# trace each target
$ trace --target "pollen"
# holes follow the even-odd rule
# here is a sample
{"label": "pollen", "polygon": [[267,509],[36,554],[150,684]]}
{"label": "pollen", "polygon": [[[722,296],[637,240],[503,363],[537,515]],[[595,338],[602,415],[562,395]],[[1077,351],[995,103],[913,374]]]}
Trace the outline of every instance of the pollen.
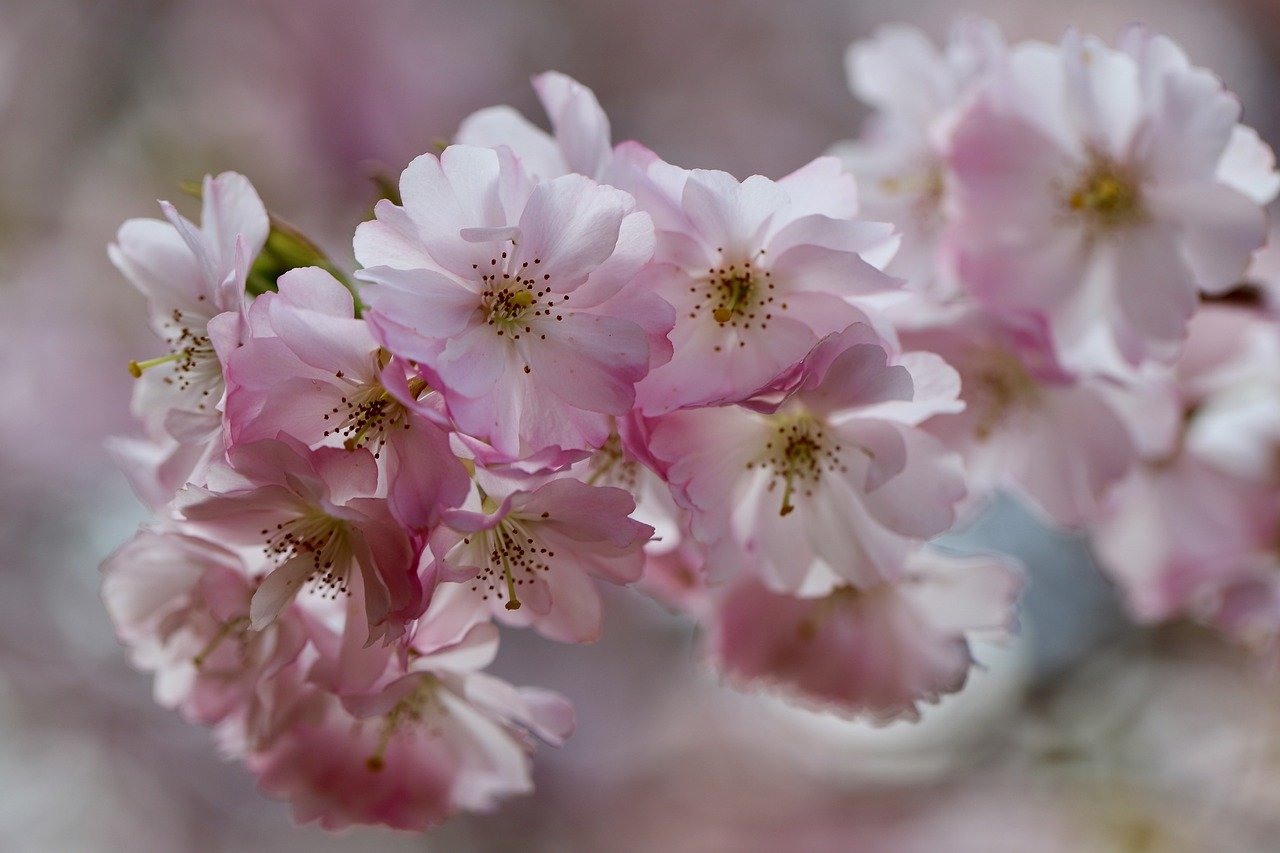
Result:
{"label": "pollen", "polygon": [[[491,328],[496,336],[514,343],[524,340],[546,340],[547,325],[550,321],[563,322],[570,294],[553,294],[551,273],[535,274],[542,261],[538,258],[517,262],[514,252],[502,252],[500,256],[492,258],[487,266],[481,263],[473,264],[473,268],[480,277],[480,309],[483,313],[486,325]],[[533,372],[527,362],[522,368],[525,375]]]}
{"label": "pollen", "polygon": [[480,593],[483,600],[493,598],[504,603],[504,609],[511,611],[520,609],[519,588],[533,584],[550,569],[549,561],[555,557],[555,552],[540,544],[527,527],[525,521],[508,516],[492,529],[473,534],[462,541],[464,546],[474,546],[480,559],[476,561],[480,566],[471,584],[471,591]]}
{"label": "pollen", "polygon": [[796,498],[811,498],[825,473],[845,474],[848,470],[842,459],[843,446],[829,436],[821,423],[808,414],[777,417],[773,434],[762,457],[748,464],[748,469],[758,466],[770,470],[770,480],[767,488],[772,491],[782,484],[782,495],[779,514],[786,517],[796,509]]}
{"label": "pollen", "polygon": [[[756,264],[750,259],[740,262],[730,262],[708,268],[701,280],[693,282],[689,292],[695,295],[689,314],[691,320],[708,313],[715,323],[727,332],[742,332],[755,328],[766,329],[768,321],[773,318],[775,286],[770,272],[761,268],[757,261],[762,251],[756,254]],[[745,346],[745,341],[739,339],[738,346]],[[723,351],[723,347],[716,347],[717,352]]]}
{"label": "pollen", "polygon": [[217,404],[222,392],[222,375],[221,366],[208,335],[195,323],[189,321],[181,310],[175,309],[164,322],[162,331],[171,351],[166,355],[141,361],[129,361],[128,372],[137,380],[147,371],[159,367],[168,367],[161,381],[172,390],[193,400],[187,407],[202,412]]}
{"label": "pollen", "polygon": [[346,523],[318,510],[315,510],[261,531],[266,540],[263,549],[264,554],[278,566],[297,558],[309,560],[312,568],[303,583],[312,585],[314,591],[323,597],[332,598],[350,594],[348,582],[352,559],[350,531]]}
{"label": "pollen", "polygon": [[988,440],[1015,412],[1033,408],[1040,403],[1040,390],[1038,384],[1015,354],[1002,348],[992,348],[986,351],[975,353],[973,357],[978,366],[967,379],[971,394],[968,407],[976,414],[974,437],[980,442]]}
{"label": "pollen", "polygon": [[1066,195],[1066,206],[1074,214],[1081,217],[1095,230],[1111,230],[1139,222],[1145,217],[1145,212],[1139,179],[1131,170],[1104,155],[1095,155],[1090,163],[1080,174]]}

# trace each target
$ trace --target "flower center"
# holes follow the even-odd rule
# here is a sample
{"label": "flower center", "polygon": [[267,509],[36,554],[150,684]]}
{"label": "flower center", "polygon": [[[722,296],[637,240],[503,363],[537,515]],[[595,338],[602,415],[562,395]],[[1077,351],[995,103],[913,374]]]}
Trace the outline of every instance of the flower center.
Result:
{"label": "flower center", "polygon": [[932,162],[926,165],[922,164],[918,171],[886,176],[879,181],[878,187],[884,195],[907,196],[910,202],[912,213],[918,221],[927,223],[935,219],[940,213],[946,193],[946,182],[945,173],[940,163]]}
{"label": "flower center", "polygon": [[779,515],[788,516],[796,508],[793,500],[798,496],[811,497],[824,472],[847,473],[847,468],[841,460],[842,445],[828,438],[821,424],[808,414],[777,417],[772,438],[765,444],[765,454],[746,465],[749,470],[758,465],[769,469],[771,473],[768,489],[772,491],[782,482],[782,499]]}
{"label": "flower center", "polygon": [[997,347],[983,353],[976,359],[979,365],[968,378],[970,393],[969,404],[978,415],[973,435],[980,441],[986,441],[1009,416],[1013,412],[1020,408],[1031,408],[1038,404],[1040,396],[1039,386],[1016,355],[1008,350]]}
{"label": "flower center", "polygon": [[349,528],[345,522],[317,509],[260,531],[267,539],[262,551],[277,567],[296,559],[310,560],[311,570],[306,579],[321,596],[332,598],[349,593],[348,578],[352,555]]}
{"label": "flower center", "polygon": [[140,378],[146,370],[163,365],[170,365],[170,374],[163,377],[163,382],[181,393],[195,388],[201,392],[196,407],[198,411],[205,411],[209,400],[217,390],[220,396],[222,377],[221,365],[208,335],[202,331],[196,331],[184,321],[182,311],[175,309],[165,327],[170,331],[167,341],[171,350],[168,355],[142,361],[130,361],[128,367],[130,373],[135,379]]}
{"label": "flower center", "polygon": [[[697,296],[689,315],[693,320],[709,309],[712,319],[722,328],[745,331],[756,326],[763,330],[773,318],[775,285],[771,280],[771,273],[756,266],[749,258],[741,263],[732,263],[719,267],[710,267],[701,282],[692,284],[689,291]],[[746,346],[745,340],[739,338],[738,346]],[[785,310],[787,305],[783,302],[778,309]],[[716,346],[716,351],[721,351],[721,346]]]}
{"label": "flower center", "polygon": [[1091,226],[1100,230],[1110,230],[1139,222],[1145,217],[1139,180],[1131,171],[1108,157],[1095,155],[1092,161],[1080,175],[1066,197],[1067,207]]}
{"label": "flower center", "polygon": [[[439,700],[437,693],[440,683],[434,675],[423,674],[419,685],[404,698],[399,701],[384,715],[377,745],[374,752],[366,759],[366,768],[371,772],[381,772],[385,767],[385,757],[391,738],[406,726],[422,723],[429,713],[444,714],[448,711]],[[439,731],[432,731],[432,734],[439,735]]]}
{"label": "flower center", "polygon": [[[381,452],[394,431],[411,429],[411,424],[406,407],[386,390],[380,382],[360,383],[347,377],[339,370],[334,377],[350,384],[353,389],[348,395],[340,398],[339,404],[323,414],[323,420],[333,424],[322,432],[325,437],[336,435],[342,439],[344,448],[351,452],[362,446],[371,449],[375,459],[380,458]],[[426,381],[417,376],[408,381],[410,392],[416,399],[431,390]],[[380,352],[378,367],[385,366]]]}
{"label": "flower center", "polygon": [[[570,298],[569,294],[552,294],[551,275],[540,271],[541,258],[537,258],[517,264],[510,251],[502,251],[498,257],[493,257],[487,270],[480,264],[473,264],[473,269],[480,273],[481,307],[487,325],[495,330],[497,336],[516,341],[536,335],[539,340],[546,340],[546,333],[535,329],[535,322],[563,321],[565,304]],[[531,366],[526,362],[523,367],[524,374],[531,373]]]}
{"label": "flower center", "polygon": [[[508,516],[491,529],[474,534],[463,539],[464,546],[470,546],[474,537],[481,537],[478,545],[483,553],[483,563],[472,582],[471,590],[481,592],[483,601],[492,595],[500,601],[505,599],[505,610],[517,610],[521,607],[517,587],[534,583],[539,574],[549,571],[549,565],[545,561],[555,557],[555,552],[539,544],[518,519]],[[544,520],[549,516],[543,513]]]}
{"label": "flower center", "polygon": [[585,481],[587,485],[605,484],[619,487],[635,493],[640,473],[639,465],[635,460],[627,458],[617,432],[612,432],[604,444],[593,454],[588,465],[589,473]]}

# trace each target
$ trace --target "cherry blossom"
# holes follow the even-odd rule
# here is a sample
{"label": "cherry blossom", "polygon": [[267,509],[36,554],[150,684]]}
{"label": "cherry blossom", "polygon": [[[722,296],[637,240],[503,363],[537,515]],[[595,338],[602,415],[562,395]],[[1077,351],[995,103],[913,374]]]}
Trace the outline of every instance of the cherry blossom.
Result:
{"label": "cherry blossom", "polygon": [[644,545],[655,529],[628,517],[635,508],[635,498],[620,488],[588,485],[571,477],[555,478],[535,487],[519,488],[520,482],[482,476],[477,507],[446,511],[442,527],[432,538],[431,549],[439,561],[441,576],[457,582],[441,584],[436,597],[465,610],[488,609],[505,623],[532,627],[552,639],[578,643],[595,641],[601,632],[601,603],[592,576],[623,585],[638,580],[644,567]]}
{"label": "cherry blossom", "polygon": [[949,220],[947,155],[950,130],[956,116],[992,66],[1002,58],[1005,47],[999,31],[990,22],[969,20],[958,24],[941,52],[918,29],[899,25],[884,26],[870,39],[853,43],[845,57],[851,91],[876,111],[859,138],[836,144],[831,150],[858,179],[864,216],[893,223],[901,235],[902,244],[885,271],[905,279],[910,288],[942,298],[955,296],[957,285],[943,250],[942,236]]}
{"label": "cherry blossom", "polygon": [[419,616],[425,605],[414,543],[394,519],[385,500],[375,496],[378,482],[377,464],[369,450],[325,447],[312,451],[294,441],[269,439],[232,448],[228,453],[229,464],[216,465],[210,472],[208,488],[190,486],[177,498],[176,507],[192,529],[225,543],[258,550],[254,569],[262,568],[266,576],[251,598],[250,627],[256,631],[268,626],[304,588],[329,597],[352,594],[354,586],[365,604],[369,642],[379,638],[392,639],[402,633],[405,621]]}
{"label": "cherry blossom", "polygon": [[419,376],[380,347],[362,320],[354,319],[352,295],[332,275],[316,267],[289,271],[278,280],[279,292],[263,294],[252,307],[253,335],[227,357],[226,425],[233,446],[286,434],[312,447],[339,446],[349,451],[367,447],[382,464],[392,513],[407,527],[424,530],[436,522],[442,508],[461,504],[469,488],[467,473],[450,448],[446,419],[432,406],[434,395]]}
{"label": "cherry blossom", "polygon": [[652,228],[628,194],[578,175],[566,175],[535,185],[514,160],[497,150],[453,145],[438,158],[425,154],[410,165],[400,181],[404,207],[380,202],[375,221],[362,224],[356,234],[356,255],[362,264],[369,323],[374,335],[393,354],[417,363],[428,382],[441,393],[458,427],[515,459],[553,447],[568,449],[598,447],[608,437],[608,416],[627,414],[634,401],[634,385],[648,373],[654,345],[670,327],[670,308],[658,297],[637,289],[635,280],[652,255]]}
{"label": "cherry blossom", "polygon": [[937,353],[960,372],[966,409],[934,418],[925,428],[964,456],[969,484],[976,495],[986,495],[996,488],[1011,488],[1056,525],[1077,528],[1097,516],[1106,492],[1131,470],[1140,453],[1139,438],[1157,447],[1170,443],[1177,418],[1175,397],[1168,381],[1137,382],[1071,373],[1057,362],[1043,323],[1006,321],[980,311],[966,311],[948,322],[903,333],[904,345]]}
{"label": "cherry blossom", "polygon": [[147,298],[152,327],[170,349],[168,355],[129,365],[139,382],[134,400],[135,412],[150,426],[166,430],[180,439],[199,430],[190,421],[215,424],[224,389],[222,367],[218,355],[238,343],[241,310],[248,267],[264,245],[268,230],[267,213],[251,184],[240,174],[228,172],[204,180],[202,223],[198,228],[179,214],[169,202],[161,202],[168,221],[135,218],[124,223],[109,251],[112,261]]}
{"label": "cherry blossom", "polygon": [[740,568],[756,573],[769,587],[784,592],[828,589],[841,582],[865,588],[896,577],[917,542],[947,531],[955,520],[955,504],[966,494],[958,459],[917,425],[935,415],[960,409],[956,373],[934,355],[919,353],[896,356],[869,326],[858,324],[821,342],[806,359],[794,386],[781,402],[757,411],[743,407],[704,408],[673,413],[655,423],[649,445],[680,502],[692,511],[692,533],[708,547],[707,572],[721,577]]}
{"label": "cherry blossom", "polygon": [[103,563],[103,598],[122,641],[130,647],[135,665],[156,673],[155,694],[159,704],[180,709],[189,719],[211,725],[243,712],[260,681],[292,661],[299,653],[306,637],[299,619],[283,614],[267,630],[251,630],[249,612],[254,586],[239,556],[213,543],[177,533],[142,530]]}
{"label": "cherry blossom", "polygon": [[1275,366],[1267,355],[1275,352],[1277,333],[1274,324],[1252,309],[1211,305],[1193,319],[1188,343],[1176,367],[1181,417],[1178,439],[1167,452],[1148,454],[1133,475],[1108,498],[1107,513],[1093,529],[1093,544],[1101,566],[1120,584],[1133,614],[1142,621],[1155,622],[1190,615],[1217,625],[1221,618],[1229,633],[1243,638],[1280,633],[1280,611],[1274,610],[1270,579],[1276,560],[1275,548],[1280,524],[1280,469],[1276,465],[1280,442],[1266,413],[1280,402],[1280,383],[1275,382]]}
{"label": "cherry blossom", "polygon": [[1267,235],[1263,207],[1280,188],[1272,156],[1253,131],[1239,124],[1240,104],[1209,71],[1192,66],[1182,51],[1166,38],[1133,27],[1115,48],[1071,31],[1057,48],[1034,42],[1017,45],[955,125],[949,157],[958,212],[950,238],[964,286],[993,310],[1045,318],[1065,364],[1074,368],[1174,357],[1200,293],[1219,294],[1235,285]]}
{"label": "cherry blossom", "polygon": [[645,280],[676,308],[676,321],[670,337],[674,352],[670,361],[657,367],[638,385],[639,407],[649,417],[685,407],[736,402],[747,398],[799,362],[820,338],[867,318],[845,298],[881,293],[899,285],[868,261],[886,261],[895,247],[889,226],[858,221],[856,184],[834,158],[820,158],[777,182],[757,175],[740,182],[725,172],[680,169],[657,159],[636,178],[635,192],[642,208],[652,214],[658,231],[658,250]]}
{"label": "cherry blossom", "polygon": [[490,811],[501,799],[532,790],[526,730],[557,746],[570,734],[574,724],[572,711],[564,699],[546,690],[517,689],[481,672],[497,651],[498,633],[490,623],[476,626],[454,645],[424,654],[413,654],[407,671],[370,694],[341,697],[300,690],[288,698],[302,716],[273,742],[248,758],[265,792],[290,798],[298,821],[316,820],[330,830],[361,823],[377,823],[401,829],[423,830],[438,823],[458,809]]}
{"label": "cherry blossom", "polygon": [[972,632],[994,635],[1013,629],[1012,607],[1021,584],[1019,573],[1004,559],[980,556],[960,557],[924,548],[912,554],[898,579],[869,587],[838,586],[820,597],[798,598],[773,592],[753,578],[744,578],[722,593],[717,603],[708,644],[712,661],[736,684],[773,686],[809,704],[847,715],[866,714],[879,721],[919,718],[919,705],[960,690],[974,661],[967,639]]}

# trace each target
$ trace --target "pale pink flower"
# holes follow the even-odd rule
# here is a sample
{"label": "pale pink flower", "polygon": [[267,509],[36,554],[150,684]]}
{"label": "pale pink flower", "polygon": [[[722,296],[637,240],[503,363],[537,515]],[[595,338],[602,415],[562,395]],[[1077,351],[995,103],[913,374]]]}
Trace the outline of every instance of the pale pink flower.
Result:
{"label": "pale pink flower", "polygon": [[708,650],[712,661],[735,684],[774,688],[801,702],[845,715],[866,714],[879,721],[920,718],[919,704],[937,702],[942,695],[960,691],[974,662],[967,638],[973,633],[997,634],[1014,628],[1013,606],[1021,585],[1021,575],[1007,559],[982,556],[961,557],[926,548],[909,555],[905,569],[896,580],[864,588],[840,586],[818,598],[798,598],[773,592],[753,578],[745,577],[724,591],[710,620]]}
{"label": "pale pink flower", "polygon": [[1257,633],[1260,614],[1271,613],[1270,631],[1280,631],[1280,612],[1270,608],[1267,576],[1276,560],[1275,548],[1280,534],[1280,441],[1275,440],[1274,412],[1280,411],[1280,382],[1276,382],[1277,330],[1274,321],[1254,310],[1210,304],[1191,321],[1189,341],[1176,365],[1181,417],[1178,439],[1166,454],[1149,454],[1129,479],[1108,498],[1106,514],[1092,527],[1093,543],[1100,565],[1120,586],[1135,617],[1148,623],[1189,615],[1216,623],[1219,610],[1235,634],[1246,619],[1252,624],[1247,633]]}
{"label": "pale pink flower", "polygon": [[223,373],[217,350],[225,352],[238,343],[245,282],[249,267],[265,243],[269,226],[265,208],[248,180],[238,174],[229,172],[204,180],[202,223],[199,228],[177,213],[169,202],[161,202],[168,221],[135,218],[123,224],[108,251],[113,262],[147,298],[152,327],[171,350],[168,355],[129,366],[139,379],[134,400],[135,414],[150,426],[163,426],[180,439],[194,430],[189,423],[178,427],[167,420],[172,410],[183,414],[187,420],[215,421],[224,390]]}
{"label": "pale pink flower", "polygon": [[584,175],[604,183],[609,183],[613,153],[609,121],[592,90],[560,72],[546,72],[533,77],[533,86],[551,124],[552,134],[543,131],[510,106],[496,106],[477,111],[462,122],[455,137],[455,143],[489,148],[508,147],[518,157],[523,167],[538,180],[546,180],[572,173]]}
{"label": "pale pink flower", "polygon": [[252,335],[227,358],[226,428],[232,446],[287,434],[311,447],[338,446],[349,451],[367,447],[380,462],[392,513],[409,528],[424,529],[436,523],[441,508],[461,504],[470,484],[465,470],[450,448],[446,419],[432,405],[436,396],[405,364],[382,350],[362,320],[354,319],[352,294],[328,272],[317,268],[294,269],[278,279],[279,293],[266,293],[256,299],[251,310]]}
{"label": "pale pink flower", "polygon": [[142,530],[104,561],[102,597],[122,642],[130,648],[133,662],[140,669],[155,672],[155,697],[162,706],[178,708],[186,718],[211,725],[244,713],[260,682],[296,658],[306,640],[298,615],[285,613],[265,630],[251,630],[249,613],[254,587],[239,556],[213,543],[174,532]]}
{"label": "pale pink flower", "polygon": [[312,450],[292,439],[265,440],[232,448],[228,453],[229,464],[214,465],[209,472],[208,488],[190,486],[177,498],[175,506],[192,529],[221,542],[258,550],[260,555],[251,568],[266,575],[251,598],[250,627],[261,631],[304,589],[310,588],[323,597],[358,594],[365,604],[369,642],[381,637],[390,640],[403,633],[405,621],[418,617],[426,605],[414,543],[391,515],[385,499],[377,497],[378,467],[369,450],[326,447]]}
{"label": "pale pink flower", "polygon": [[770,588],[785,592],[825,590],[841,582],[867,588],[896,577],[916,543],[949,530],[955,519],[955,504],[966,494],[958,458],[916,425],[937,414],[960,410],[958,377],[943,361],[928,353],[897,354],[868,326],[860,324],[824,340],[805,360],[790,390],[780,402],[755,409],[735,406],[678,411],[656,421],[648,444],[679,501],[692,511],[692,533],[709,548],[706,570],[713,579],[743,569],[757,574]]}
{"label": "pale pink flower", "polygon": [[858,179],[863,215],[873,220],[893,223],[901,237],[901,245],[885,272],[904,278],[912,289],[944,299],[956,294],[954,275],[941,250],[943,233],[948,221],[948,167],[946,161],[949,132],[957,111],[966,103],[987,70],[1002,56],[1005,46],[999,30],[989,21],[964,21],[956,26],[942,51],[935,47],[918,28],[892,24],[877,30],[872,38],[852,44],[846,54],[846,67],[852,93],[876,110],[859,138],[839,143],[830,150]]}
{"label": "pale pink flower", "polygon": [[546,690],[516,688],[479,671],[493,660],[499,637],[493,624],[476,625],[455,646],[411,656],[408,671],[371,694],[344,697],[304,692],[292,698],[302,712],[292,725],[264,749],[247,759],[265,792],[291,800],[297,821],[318,820],[327,830],[371,822],[408,830],[422,830],[440,822],[458,809],[491,810],[504,798],[531,791],[528,731],[557,746],[573,731],[573,712],[564,699]]}
{"label": "pale pink flower", "polygon": [[375,220],[359,226],[355,250],[369,284],[363,291],[369,324],[378,340],[393,353],[420,365],[424,377],[441,393],[459,430],[485,440],[512,459],[552,448],[571,449],[598,447],[609,435],[609,416],[627,414],[635,399],[635,383],[646,375],[671,325],[670,306],[639,287],[636,277],[651,259],[653,240],[651,223],[627,194],[578,175],[567,175],[534,185],[508,153],[466,146],[452,146],[439,157],[424,154],[410,165],[400,180],[404,207],[380,202]]}
{"label": "pale pink flower", "polygon": [[777,182],[757,175],[740,182],[725,172],[681,169],[654,158],[635,179],[634,191],[642,207],[653,215],[658,232],[658,250],[644,280],[676,308],[676,322],[670,338],[674,351],[671,361],[654,369],[638,386],[638,405],[648,417],[686,407],[735,402],[745,399],[798,363],[820,338],[866,318],[847,298],[890,291],[899,285],[867,260],[886,261],[895,247],[890,226],[857,220],[856,184],[834,158],[820,158]]}
{"label": "pale pink flower", "polygon": [[[1193,454],[1185,451],[1167,460],[1144,464],[1109,497],[1106,511],[1091,527],[1092,544],[1100,566],[1121,588],[1131,613],[1141,622],[1156,622],[1204,611],[1220,590],[1247,576],[1250,565],[1275,546],[1280,524],[1280,498],[1271,490],[1223,473]],[[1280,611],[1274,626],[1280,630]]]}
{"label": "pale pink flower", "polygon": [[1220,333],[1233,336],[1222,342],[1234,344],[1233,357],[1208,376],[1203,371],[1195,379],[1210,392],[1201,394],[1194,416],[1187,425],[1185,440],[1188,450],[1223,471],[1243,479],[1265,484],[1280,483],[1280,322],[1257,315],[1245,315],[1239,323],[1219,323]]}
{"label": "pale pink flower", "polygon": [[1105,493],[1131,470],[1139,455],[1138,432],[1151,444],[1168,446],[1177,418],[1177,403],[1168,382],[1132,381],[1074,374],[1057,362],[1043,323],[1008,321],[982,311],[967,311],[942,324],[903,333],[904,345],[939,354],[960,373],[965,410],[933,419],[925,428],[964,456],[969,485],[975,496],[986,496],[996,488],[1011,488],[1054,524],[1077,528],[1097,516]]}
{"label": "pale pink flower", "polygon": [[448,510],[430,543],[442,578],[456,581],[439,586],[437,596],[464,610],[488,610],[507,624],[530,626],[552,639],[578,643],[595,641],[601,632],[601,601],[592,577],[623,585],[639,579],[644,563],[643,547],[653,534],[653,528],[628,517],[636,509],[633,497],[622,489],[589,485],[567,476],[524,489],[516,483],[483,476],[478,509]]}
{"label": "pale pink flower", "polygon": [[1209,71],[1192,66],[1179,48],[1166,38],[1134,27],[1125,33],[1116,49],[1071,31],[1058,47],[1037,43],[1018,44],[957,123],[952,137],[950,160],[958,212],[950,242],[959,257],[958,274],[968,290],[995,311],[1045,317],[1064,363],[1072,367],[1172,358],[1183,340],[1199,293],[1219,294],[1235,285],[1267,234],[1264,207],[1280,186],[1272,155],[1253,131],[1239,124],[1240,104]]}

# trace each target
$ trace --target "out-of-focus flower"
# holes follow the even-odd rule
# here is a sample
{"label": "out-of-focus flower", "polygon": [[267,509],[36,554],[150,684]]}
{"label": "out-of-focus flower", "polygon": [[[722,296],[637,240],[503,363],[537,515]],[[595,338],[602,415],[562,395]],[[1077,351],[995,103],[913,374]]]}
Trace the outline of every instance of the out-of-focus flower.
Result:
{"label": "out-of-focus flower", "polygon": [[1018,574],[1005,560],[991,557],[960,558],[932,549],[922,549],[909,557],[902,575],[879,585],[860,588],[841,586],[818,598],[799,598],[773,593],[753,578],[745,577],[719,596],[711,621],[710,654],[715,664],[737,683],[770,685],[805,703],[844,714],[867,714],[876,719],[919,718],[919,704],[961,689],[973,662],[966,636],[968,632],[992,633],[1013,627],[1012,609],[1019,586]]}
{"label": "out-of-focus flower", "polygon": [[103,563],[103,598],[122,641],[129,646],[136,666],[155,672],[155,699],[165,707],[178,707],[187,718],[210,725],[244,713],[261,681],[292,661],[304,645],[304,630],[297,616],[278,618],[267,630],[250,630],[250,601],[255,589],[239,556],[213,543],[175,533],[143,530]]}
{"label": "out-of-focus flower", "polygon": [[919,30],[897,24],[879,29],[871,40],[855,42],[845,55],[850,87],[857,97],[877,110],[859,138],[839,143],[831,150],[857,177],[865,217],[894,224],[903,242],[885,272],[904,278],[909,288],[941,299],[955,295],[956,284],[947,260],[940,256],[948,214],[949,179],[946,159],[952,122],[989,69],[1004,56],[1003,37],[992,22],[972,20],[958,24],[941,52]]}
{"label": "out-of-focus flower", "polygon": [[1132,27],[1116,49],[1071,31],[1058,48],[1034,42],[1016,45],[955,124],[949,156],[958,215],[948,239],[958,254],[958,273],[966,288],[994,311],[1046,319],[1064,364],[1114,369],[1125,362],[1172,358],[1183,340],[1199,292],[1219,294],[1235,285],[1267,233],[1263,205],[1275,196],[1280,183],[1271,154],[1252,130],[1239,124],[1240,104],[1209,71],[1192,66],[1178,47],[1167,38]]}
{"label": "out-of-focus flower", "polygon": [[451,647],[413,655],[408,672],[369,694],[338,697],[304,689],[290,698],[299,717],[268,746],[247,759],[266,792],[290,798],[298,821],[318,820],[325,828],[336,829],[358,823],[377,823],[401,829],[424,830],[460,809],[491,810],[504,798],[531,790],[526,729],[557,745],[573,731],[573,712],[564,699],[548,691],[515,688],[480,672],[496,655],[499,634],[492,624],[477,625]]}
{"label": "out-of-focus flower", "polygon": [[980,310],[954,312],[943,322],[902,333],[905,346],[937,353],[960,373],[965,411],[936,417],[924,427],[965,458],[968,483],[976,496],[988,496],[995,487],[1012,488],[1057,525],[1079,527],[1096,517],[1105,492],[1130,470],[1139,456],[1139,432],[1147,444],[1168,446],[1177,420],[1175,394],[1167,381],[1135,381],[1071,373],[1057,361],[1043,323],[1002,319]]}

